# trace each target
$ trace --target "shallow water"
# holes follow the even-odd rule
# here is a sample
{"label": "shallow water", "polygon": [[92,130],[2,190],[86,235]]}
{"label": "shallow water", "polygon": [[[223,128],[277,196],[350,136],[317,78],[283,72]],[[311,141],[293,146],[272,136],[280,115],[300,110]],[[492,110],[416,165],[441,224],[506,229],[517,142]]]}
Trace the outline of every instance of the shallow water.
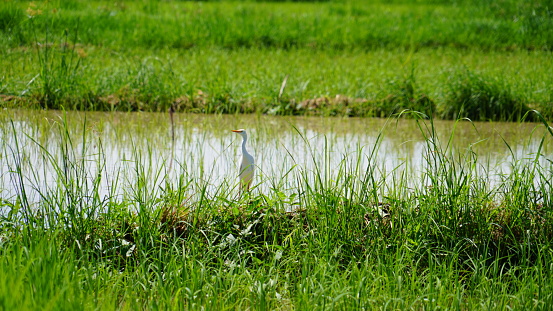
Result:
{"label": "shallow water", "polygon": [[[350,173],[358,166],[362,173],[370,163],[376,168],[375,174],[389,178],[403,174],[412,175],[410,183],[425,182],[418,178],[424,170],[429,148],[423,134],[429,135],[429,122],[422,123],[411,120],[352,118],[280,117],[249,115],[210,115],[174,114],[175,143],[173,144],[170,118],[168,113],[113,113],[5,110],[1,116],[1,197],[8,200],[22,191],[19,185],[24,184],[25,190],[31,201],[38,201],[44,193],[59,185],[61,176],[75,177],[75,167],[84,168],[81,175],[90,180],[101,174],[100,193],[104,196],[133,196],[137,181],[136,176],[141,174],[150,188],[158,188],[166,182],[175,183],[181,175],[195,184],[207,184],[207,191],[216,191],[223,185],[236,187],[240,152],[241,136],[231,133],[231,129],[245,128],[249,137],[247,148],[256,158],[256,191],[266,192],[280,182],[282,189],[295,187],[299,172],[313,172],[320,168],[323,176],[331,180],[338,175],[340,166]],[[552,137],[545,133],[545,126],[536,123],[462,122],[435,121],[437,140],[450,158],[460,159],[474,153],[477,157],[478,169],[484,175],[489,175],[490,183],[499,182],[501,174],[508,173],[515,162],[534,159],[542,141],[540,164],[552,160]],[[18,180],[18,162],[25,180]]]}

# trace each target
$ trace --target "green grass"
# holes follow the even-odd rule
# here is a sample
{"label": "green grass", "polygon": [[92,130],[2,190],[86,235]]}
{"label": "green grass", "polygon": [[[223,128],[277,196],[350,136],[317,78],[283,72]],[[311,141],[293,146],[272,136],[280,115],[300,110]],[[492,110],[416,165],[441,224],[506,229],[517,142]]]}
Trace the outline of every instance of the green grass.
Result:
{"label": "green grass", "polygon": [[[480,109],[479,113],[467,115],[475,120],[511,120],[525,114],[528,109],[538,109],[547,119],[552,115],[551,34],[551,4],[545,1],[513,2],[505,1],[489,4],[474,2],[461,3],[446,1],[418,2],[410,1],[378,2],[353,1],[347,2],[163,2],[143,1],[123,2],[79,1],[27,2],[3,1],[0,5],[0,42],[5,48],[0,51],[0,82],[1,104],[5,107],[35,107],[61,109],[137,111],[164,111],[173,104],[179,111],[210,113],[318,114],[322,115],[385,116],[407,109],[432,113],[438,118],[453,118],[470,105],[488,105],[494,109]],[[507,94],[521,105],[520,113],[504,112],[511,109],[509,101],[481,100]],[[478,92],[464,98],[455,85]],[[286,77],[287,81],[281,95],[280,90]]]}
{"label": "green grass", "polygon": [[[353,48],[373,49],[384,47],[396,47],[411,48],[452,46],[462,48],[551,50],[553,38],[548,30],[551,26],[551,3],[547,1],[530,1],[524,5],[514,1],[503,1],[492,5],[475,1],[459,4],[447,1],[435,2],[398,1],[390,3],[383,1],[356,1],[317,3],[260,3],[245,1],[201,2],[173,2],[159,3],[151,1],[120,2],[116,3],[97,1],[73,1],[35,2],[33,6],[26,2],[4,1],[2,13],[2,31],[9,31],[3,42],[14,47],[33,44],[36,40],[34,31],[39,31],[38,38],[42,42],[46,28],[54,38],[61,38],[66,28],[72,31],[79,29],[80,44],[113,48],[119,51],[134,48],[160,49],[171,48],[185,49],[193,47],[256,48],[288,48],[303,47],[319,49],[346,50]],[[30,21],[28,15],[34,16]]]}
{"label": "green grass", "polygon": [[[127,1],[5,1],[0,2],[0,103],[1,107],[122,111],[166,111],[170,107],[192,113],[407,117],[416,119],[422,136],[420,172],[410,171],[410,158],[390,171],[379,161],[386,130],[375,141],[351,151],[335,150],[336,137],[328,136],[320,146],[298,127],[290,144],[309,147],[303,159],[281,159],[267,148],[287,148],[271,138],[281,133],[262,119],[254,119],[259,129],[251,141],[266,163],[283,161],[282,171],[260,170],[252,193],[238,197],[232,168],[208,167],[194,157],[195,147],[206,144],[205,133],[194,133],[195,115],[186,115],[185,136],[177,138],[176,161],[157,156],[169,151],[170,137],[159,119],[147,116],[139,124],[128,122],[127,115],[113,114],[131,135],[108,130],[111,125],[101,117],[84,121],[72,115],[53,119],[37,115],[20,118],[10,116],[13,109],[2,115],[0,150],[0,310],[84,310],[187,309],[217,310],[438,309],[548,309],[553,303],[553,212],[550,147],[553,132],[546,122],[553,114],[552,1],[304,1],[185,2]],[[442,138],[432,121],[409,109],[444,119],[497,120],[534,120],[547,126],[527,155],[504,139],[508,168],[500,172],[489,165],[492,152],[478,152],[485,140],[458,147],[456,138],[468,134],[460,130]],[[119,139],[130,140],[121,163],[112,164],[104,145]],[[146,132],[153,138],[143,144],[136,137]],[[236,126],[236,121],[220,118],[213,122]],[[392,141],[404,145],[414,132]],[[205,124],[206,132],[216,125]],[[304,130],[318,130],[308,124]]]}
{"label": "green grass", "polygon": [[[278,180],[260,173],[256,182],[272,184],[266,192],[256,188],[251,194],[236,197],[234,176],[217,183],[206,173],[202,179],[195,177],[206,168],[176,165],[177,176],[165,180],[166,163],[156,163],[152,155],[155,146],[169,140],[160,138],[148,149],[137,143],[126,158],[126,169],[109,174],[101,139],[90,130],[103,127],[68,118],[21,127],[16,119],[3,121],[2,163],[18,194],[3,197],[0,227],[0,302],[4,309],[266,309],[436,309],[547,309],[552,302],[553,279],[551,273],[553,222],[551,176],[553,169],[545,147],[553,137],[552,132],[534,132],[541,144],[529,155],[518,155],[515,146],[505,145],[512,153],[508,172],[493,173],[471,147],[456,152],[451,142],[456,134],[440,140],[432,121],[418,121],[423,139],[421,175],[397,167],[395,172],[379,174],[383,169],[376,159],[383,138],[354,152],[359,156],[343,156],[337,167],[331,166],[333,143],[329,138],[323,147],[310,146],[310,139],[297,130],[298,143],[309,146],[312,167],[297,165]],[[54,172],[50,184],[43,181],[34,160],[43,161]],[[105,195],[100,190],[105,176],[116,189]],[[30,192],[41,194],[33,201]],[[297,208],[287,212],[291,204]]]}
{"label": "green grass", "polygon": [[460,74],[452,79],[449,92],[449,97],[443,105],[449,108],[444,112],[445,118],[451,119],[455,119],[464,117],[473,120],[485,120],[489,118],[496,120],[520,120],[530,109],[523,100],[510,93],[510,88],[507,83],[499,79],[495,81],[489,78],[476,75],[469,71]]}

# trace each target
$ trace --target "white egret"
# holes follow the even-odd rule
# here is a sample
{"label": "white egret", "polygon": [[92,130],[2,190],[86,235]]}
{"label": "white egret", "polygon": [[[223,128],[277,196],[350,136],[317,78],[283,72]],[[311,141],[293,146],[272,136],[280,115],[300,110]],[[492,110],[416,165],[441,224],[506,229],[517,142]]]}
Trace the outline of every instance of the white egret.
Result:
{"label": "white egret", "polygon": [[246,149],[247,135],[246,131],[243,129],[239,129],[237,130],[232,130],[232,131],[241,135],[243,139],[242,144],[242,159],[240,167],[240,171],[239,175],[240,179],[240,188],[244,191],[249,191],[252,181],[254,176],[255,164],[253,156],[248,153]]}

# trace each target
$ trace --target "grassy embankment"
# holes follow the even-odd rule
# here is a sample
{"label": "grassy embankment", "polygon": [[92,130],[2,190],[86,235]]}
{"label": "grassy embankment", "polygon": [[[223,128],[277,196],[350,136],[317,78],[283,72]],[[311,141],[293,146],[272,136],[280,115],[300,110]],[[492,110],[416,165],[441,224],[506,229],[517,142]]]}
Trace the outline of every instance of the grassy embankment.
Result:
{"label": "grassy embankment", "polygon": [[[208,191],[213,186],[208,167],[193,168],[187,163],[173,164],[180,178],[164,179],[168,164],[153,163],[152,149],[135,146],[125,162],[130,172],[114,170],[95,132],[103,129],[77,120],[50,123],[11,123],[4,118],[1,163],[17,196],[3,196],[0,229],[0,307],[7,310],[144,309],[253,309],[257,310],[390,309],[548,309],[553,302],[553,213],[552,164],[546,160],[540,147],[527,157],[513,152],[509,171],[494,174],[470,147],[456,156],[447,142],[438,139],[431,123],[420,123],[420,132],[425,138],[423,173],[415,177],[401,166],[385,174],[375,159],[382,139],[344,158],[336,168],[329,165],[330,157],[339,154],[330,143],[321,148],[312,146],[313,170],[298,166],[277,176],[258,176],[256,183],[272,184],[269,190],[236,198],[234,176]],[[42,167],[49,167],[51,179],[47,182],[41,177]],[[553,132],[545,132],[542,143],[553,138]],[[189,143],[183,143],[184,154],[192,154]],[[112,185],[107,195],[101,186]],[[291,206],[297,207],[292,213],[285,210]],[[41,195],[31,201],[30,193]],[[307,136],[302,144],[310,145]]]}
{"label": "grassy embankment", "polygon": [[406,109],[432,112],[439,118],[469,117],[474,120],[511,120],[519,118],[528,108],[537,109],[548,118],[553,112],[553,68],[550,51],[553,46],[551,4],[546,1],[501,1],[492,3],[436,1],[425,3],[402,1],[390,3],[354,1],[344,3],[236,2],[171,2],[137,1],[130,2],[62,1],[35,2],[3,1],[0,7],[0,90],[3,106],[126,111],[132,110],[165,111],[171,104],[181,111],[213,113],[253,112],[275,114],[303,114],[383,116]]}

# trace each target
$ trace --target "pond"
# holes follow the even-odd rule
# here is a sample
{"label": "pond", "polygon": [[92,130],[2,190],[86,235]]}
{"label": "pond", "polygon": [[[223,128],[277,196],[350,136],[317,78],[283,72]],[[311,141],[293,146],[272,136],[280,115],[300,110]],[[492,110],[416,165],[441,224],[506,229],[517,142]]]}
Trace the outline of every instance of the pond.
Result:
{"label": "pond", "polygon": [[433,121],[434,136],[429,120],[396,119],[297,117],[276,117],[261,115],[220,115],[174,114],[172,125],[169,113],[125,113],[4,110],[1,116],[1,197],[8,201],[24,191],[31,202],[39,202],[46,194],[70,187],[97,189],[100,195],[115,198],[138,195],[135,190],[142,184],[147,189],[161,189],[168,184],[188,186],[192,192],[204,191],[214,194],[222,188],[237,192],[237,177],[241,154],[241,137],[230,130],[244,128],[248,133],[247,149],[256,159],[256,174],[253,191],[264,193],[276,188],[280,191],[296,191],[300,179],[311,180],[319,178],[329,185],[348,174],[363,176],[368,170],[379,179],[391,184],[399,178],[406,178],[406,188],[426,181],[423,177],[433,153],[441,152],[449,159],[472,166],[491,184],[501,182],[501,176],[510,172],[514,164],[537,159],[537,164],[546,165],[552,161],[552,138],[543,124],[531,123],[468,122]]}

